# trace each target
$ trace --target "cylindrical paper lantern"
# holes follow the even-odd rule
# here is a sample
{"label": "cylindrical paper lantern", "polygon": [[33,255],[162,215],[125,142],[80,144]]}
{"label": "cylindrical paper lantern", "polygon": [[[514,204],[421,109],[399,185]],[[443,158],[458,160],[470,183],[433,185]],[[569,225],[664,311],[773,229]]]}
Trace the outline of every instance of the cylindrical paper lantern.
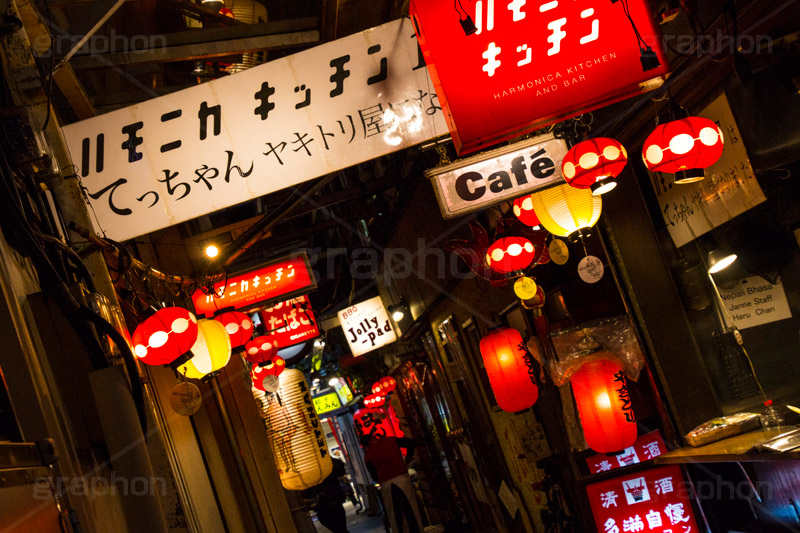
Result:
{"label": "cylindrical paper lantern", "polygon": [[511,236],[498,239],[488,248],[486,259],[487,265],[493,270],[500,273],[507,273],[524,269],[530,265],[535,255],[535,249],[532,243],[528,239],[521,237]]}
{"label": "cylindrical paper lantern", "polygon": [[590,233],[590,228],[596,223],[600,216],[602,208],[601,196],[596,196],[586,189],[577,189],[566,184],[550,188],[531,194],[533,208],[545,229],[554,235],[568,238],[574,243],[582,234]]}
{"label": "cylindrical paper lantern", "polygon": [[231,341],[231,347],[236,348],[244,345],[253,336],[253,324],[250,318],[247,314],[237,311],[227,311],[213,318],[224,326],[230,337]]}
{"label": "cylindrical paper lantern", "polygon": [[231,353],[230,337],[222,324],[212,319],[200,319],[197,324],[198,333],[196,342],[191,348],[193,357],[179,366],[177,370],[188,378],[199,379],[206,375],[220,370],[228,363]]}
{"label": "cylindrical paper lantern", "polygon": [[590,188],[595,195],[603,194],[614,188],[617,183],[613,181],[622,171],[627,163],[627,153],[623,145],[613,138],[597,137],[578,143],[569,150],[562,161],[562,173],[567,183],[572,187],[582,189]]}
{"label": "cylindrical paper lantern", "polygon": [[324,432],[317,414],[314,409],[308,385],[302,372],[295,369],[289,369],[281,374],[279,391],[280,401],[272,400],[266,411],[267,428],[271,440],[273,453],[283,487],[288,490],[303,490],[319,484],[329,475],[332,469],[332,463],[327,450]]}
{"label": "cylindrical paper lantern", "polygon": [[267,362],[273,358],[277,352],[279,348],[278,342],[270,335],[263,335],[253,339],[245,344],[245,359],[252,363],[257,364]]}
{"label": "cylindrical paper lantern", "polygon": [[700,180],[704,177],[702,170],[714,164],[722,155],[724,144],[723,133],[714,121],[701,117],[692,116],[658,125],[645,140],[642,153],[644,162],[649,170],[668,173],[685,172],[685,177],[677,181],[684,183]]}
{"label": "cylindrical paper lantern", "polygon": [[526,352],[522,338],[519,332],[512,328],[500,328],[483,337],[480,342],[480,350],[493,392],[500,408],[508,412],[517,412],[532,407],[538,398],[538,389],[535,379],[535,372],[532,356]]}
{"label": "cylindrical paper lantern", "polygon": [[132,343],[134,347],[134,353],[143,362],[150,365],[159,365],[168,364],[190,350],[197,338],[197,322],[195,316],[187,310],[179,307],[167,307],[159,310],[143,322],[136,328],[132,337]]}
{"label": "cylindrical paper lantern", "polygon": [[607,453],[618,452],[634,444],[637,437],[637,429],[629,395],[625,374],[619,363],[610,359],[592,359],[583,364],[570,380],[578,409],[586,441],[590,448],[599,453]]}

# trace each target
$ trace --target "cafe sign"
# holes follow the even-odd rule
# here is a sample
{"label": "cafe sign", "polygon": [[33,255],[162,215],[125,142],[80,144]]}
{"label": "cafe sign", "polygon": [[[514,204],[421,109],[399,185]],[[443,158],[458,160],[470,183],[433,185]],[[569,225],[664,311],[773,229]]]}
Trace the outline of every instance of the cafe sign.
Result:
{"label": "cafe sign", "polygon": [[560,164],[568,149],[564,140],[554,138],[550,133],[471,157],[462,159],[452,164],[428,170],[425,174],[431,181],[444,219],[453,218],[563,182]]}
{"label": "cafe sign", "polygon": [[390,323],[387,311],[382,302],[381,297],[377,296],[373,298],[339,311],[338,316],[353,356],[359,356],[385,345],[392,343],[396,340],[396,335]]}

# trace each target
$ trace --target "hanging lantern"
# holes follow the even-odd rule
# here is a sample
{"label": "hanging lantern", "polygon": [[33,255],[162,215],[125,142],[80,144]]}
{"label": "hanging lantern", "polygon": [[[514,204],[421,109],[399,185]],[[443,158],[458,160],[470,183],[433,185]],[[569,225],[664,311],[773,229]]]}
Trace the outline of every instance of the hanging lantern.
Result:
{"label": "hanging lantern", "polygon": [[278,351],[279,346],[276,340],[271,335],[263,335],[253,339],[245,344],[245,350],[244,355],[246,360],[254,364],[259,364],[264,363],[272,359]]}
{"label": "hanging lantern", "polygon": [[600,196],[593,195],[590,190],[574,188],[565,184],[534,193],[531,196],[533,207],[545,229],[554,235],[568,238],[572,242],[577,242],[580,238],[589,236],[592,228],[599,218],[602,210],[602,201]]}
{"label": "hanging lantern", "polygon": [[572,390],[577,404],[585,439],[590,448],[599,453],[611,453],[618,452],[633,445],[637,437],[637,429],[628,391],[626,377],[621,366],[616,360],[604,359],[594,359],[584,363],[571,379]]}
{"label": "hanging lantern", "polygon": [[191,349],[193,356],[186,362],[178,366],[177,370],[188,378],[199,379],[209,374],[219,371],[228,363],[231,353],[230,337],[222,324],[212,319],[200,319],[197,324],[198,333],[197,339]]}
{"label": "hanging lantern", "polygon": [[645,140],[642,155],[645,164],[650,171],[676,174],[675,183],[690,183],[704,178],[704,169],[714,164],[722,156],[724,141],[722,131],[714,121],[705,118],[692,116],[659,125]]}
{"label": "hanging lantern", "polygon": [[486,257],[486,262],[494,271],[502,273],[508,273],[524,269],[530,265],[533,260],[535,253],[533,244],[527,239],[522,237],[511,236],[509,237],[503,237],[495,241],[488,249]]}
{"label": "hanging lantern", "polygon": [[381,387],[381,392],[388,393],[393,392],[396,388],[396,379],[390,376],[382,377],[379,382]]}
{"label": "hanging lantern", "polygon": [[231,339],[231,347],[236,348],[244,345],[253,336],[253,323],[247,314],[237,311],[226,311],[213,318],[222,324],[225,328]]}
{"label": "hanging lantern", "polygon": [[268,376],[279,376],[284,371],[286,367],[284,359],[279,356],[274,356],[271,360],[254,366],[251,372],[251,377],[253,382],[253,386],[258,389],[267,392],[263,383],[264,379]]}
{"label": "hanging lantern", "polygon": [[364,406],[370,408],[374,408],[382,406],[385,402],[385,398],[383,396],[376,394],[370,394],[364,398],[363,403],[364,401]]}
{"label": "hanging lantern", "polygon": [[286,490],[303,490],[320,484],[331,472],[332,466],[320,420],[314,409],[308,386],[302,371],[294,369],[288,369],[280,375],[280,384],[277,394],[281,400],[274,398],[266,409],[266,425],[271,441],[271,446],[282,485]]}
{"label": "hanging lantern", "polygon": [[143,322],[136,328],[132,337],[132,342],[134,346],[134,354],[143,362],[150,365],[161,365],[171,363],[190,350],[197,338],[198,332],[196,317],[188,310],[177,307],[167,307],[159,310]]}
{"label": "hanging lantern", "polygon": [[501,328],[491,332],[480,340],[480,350],[493,392],[500,408],[508,412],[517,412],[532,407],[538,398],[538,388],[535,381],[535,374],[532,356],[525,350],[523,341],[519,332],[512,328]]}
{"label": "hanging lantern", "polygon": [[616,185],[615,179],[622,171],[627,163],[627,152],[623,145],[614,139],[603,137],[597,137],[580,142],[569,150],[562,161],[562,173],[567,183],[572,187],[580,189],[590,188],[593,195],[601,195],[613,189]]}
{"label": "hanging lantern", "polygon": [[540,222],[538,217],[533,209],[533,206],[531,200],[531,195],[525,195],[514,200],[513,205],[513,213],[522,223],[537,229],[540,227]]}
{"label": "hanging lantern", "polygon": [[372,385],[371,390],[372,394],[377,395],[379,395],[382,389],[380,380]]}

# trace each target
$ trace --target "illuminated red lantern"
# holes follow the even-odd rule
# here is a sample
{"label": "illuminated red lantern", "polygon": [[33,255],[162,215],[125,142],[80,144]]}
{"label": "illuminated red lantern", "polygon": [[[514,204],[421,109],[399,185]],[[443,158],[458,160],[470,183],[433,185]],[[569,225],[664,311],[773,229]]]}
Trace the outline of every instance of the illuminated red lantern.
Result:
{"label": "illuminated red lantern", "polygon": [[197,339],[198,331],[196,318],[192,313],[185,309],[177,307],[167,307],[159,310],[140,324],[135,330],[132,339],[135,354],[143,362],[150,365],[156,365],[169,364],[191,349]]}
{"label": "illuminated red lantern", "polygon": [[489,267],[493,270],[500,273],[508,273],[524,269],[530,265],[535,256],[535,250],[533,244],[527,238],[512,236],[499,238],[487,250],[486,260]]}
{"label": "illuminated red lantern", "polygon": [[286,366],[284,359],[279,356],[274,356],[273,358],[266,362],[254,366],[251,372],[251,377],[253,382],[253,386],[258,389],[266,392],[263,383],[264,378],[271,375],[277,377],[284,371]]}
{"label": "illuminated red lantern", "polygon": [[540,222],[538,217],[533,209],[533,205],[531,199],[531,195],[525,195],[514,200],[513,205],[513,213],[522,223],[535,228],[539,228]]}
{"label": "illuminated red lantern", "polygon": [[396,388],[396,380],[390,376],[386,376],[379,381],[380,386],[383,393],[388,393],[393,392]]}
{"label": "illuminated red lantern", "polygon": [[515,328],[500,328],[491,332],[480,340],[480,350],[488,377],[498,405],[503,410],[509,412],[517,412],[532,407],[538,398],[538,389],[535,379],[532,355],[526,351],[521,335]]}
{"label": "illuminated red lantern", "polygon": [[253,336],[253,323],[248,315],[244,313],[236,311],[226,311],[213,318],[223,325],[231,340],[231,347],[234,348],[244,345]]}
{"label": "illuminated red lantern", "polygon": [[385,398],[377,394],[370,394],[364,398],[364,406],[370,408],[374,408],[382,406],[385,402]]}
{"label": "illuminated red lantern", "polygon": [[371,390],[372,394],[379,395],[382,389],[380,380],[376,382],[372,385]]}
{"label": "illuminated red lantern", "polygon": [[571,379],[571,384],[583,428],[585,440],[591,449],[599,453],[611,453],[618,452],[633,445],[637,437],[637,429],[629,395],[625,374],[620,364],[614,359],[606,359],[594,358],[584,363]]}
{"label": "illuminated red lantern", "polygon": [[277,342],[272,336],[266,335],[262,335],[250,341],[245,344],[245,357],[250,363],[258,364],[266,362],[273,358],[277,352],[279,347]]}
{"label": "illuminated red lantern", "polygon": [[591,188],[593,195],[601,195],[613,189],[616,185],[615,179],[622,171],[627,163],[627,152],[623,145],[615,139],[603,137],[597,137],[580,142],[569,150],[562,161],[562,174],[569,185],[575,188],[582,189]]}
{"label": "illuminated red lantern", "polygon": [[659,125],[644,141],[642,156],[645,164],[650,171],[680,174],[674,180],[682,184],[703,179],[704,175],[703,170],[718,161],[722,154],[724,142],[722,131],[714,121],[700,117],[688,117]]}

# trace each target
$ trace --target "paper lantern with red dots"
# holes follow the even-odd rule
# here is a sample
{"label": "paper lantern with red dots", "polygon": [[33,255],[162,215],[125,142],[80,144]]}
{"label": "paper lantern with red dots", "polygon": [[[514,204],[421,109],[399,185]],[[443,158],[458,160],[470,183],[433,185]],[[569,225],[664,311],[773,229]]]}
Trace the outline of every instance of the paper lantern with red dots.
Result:
{"label": "paper lantern with red dots", "polygon": [[480,350],[491,386],[499,407],[508,412],[519,412],[532,406],[538,398],[538,389],[535,379],[535,371],[533,365],[533,357],[525,350],[523,341],[519,332],[512,328],[500,328],[491,332],[480,340]]}
{"label": "paper lantern with red dots", "polygon": [[586,441],[590,448],[599,453],[609,453],[618,452],[633,445],[637,437],[637,428],[628,390],[626,377],[620,364],[614,359],[602,359],[602,353],[593,355],[592,359],[584,363],[571,379],[572,389],[578,409]]}
{"label": "paper lantern with red dots", "polygon": [[509,273],[524,269],[531,264],[535,256],[535,250],[531,241],[522,237],[510,236],[498,239],[488,248],[486,258],[488,266],[493,270],[500,273]]}
{"label": "paper lantern with red dots", "polygon": [[279,376],[284,371],[286,367],[284,359],[279,356],[274,356],[271,360],[254,366],[251,372],[251,376],[254,387],[265,392],[267,392],[262,381],[268,376]]}
{"label": "paper lantern with red dots", "polygon": [[703,170],[718,161],[722,154],[724,145],[723,133],[714,121],[701,117],[692,116],[659,125],[645,140],[642,154],[644,162],[649,170],[654,172],[677,173],[676,182],[687,183],[703,179],[704,175]]}
{"label": "paper lantern with red dots", "polygon": [[271,335],[263,335],[253,339],[245,344],[245,350],[244,355],[246,360],[255,364],[265,363],[273,358],[277,352],[279,347],[277,342]]}
{"label": "paper lantern with red dots", "polygon": [[169,364],[185,353],[189,351],[197,339],[198,331],[196,318],[192,313],[185,309],[177,307],[167,307],[159,310],[140,324],[135,330],[132,339],[135,355],[143,362],[150,365],[158,365]]}
{"label": "paper lantern with red dots", "polygon": [[392,392],[396,389],[396,379],[390,376],[385,376],[379,381],[382,393],[384,394]]}
{"label": "paper lantern with red dots", "polygon": [[579,189],[591,189],[594,195],[603,194],[613,189],[616,185],[615,179],[622,171],[627,163],[627,152],[623,145],[614,139],[603,137],[597,137],[580,142],[569,150],[562,161],[562,174],[569,185]]}
{"label": "paper lantern with red dots", "polygon": [[513,205],[513,214],[524,224],[536,228],[540,227],[540,222],[538,217],[533,209],[533,205],[531,199],[531,195],[525,195],[514,200]]}
{"label": "paper lantern with red dots", "polygon": [[234,348],[242,346],[253,336],[253,323],[247,314],[237,311],[226,311],[213,318],[222,324],[225,328],[231,339],[231,347]]}

